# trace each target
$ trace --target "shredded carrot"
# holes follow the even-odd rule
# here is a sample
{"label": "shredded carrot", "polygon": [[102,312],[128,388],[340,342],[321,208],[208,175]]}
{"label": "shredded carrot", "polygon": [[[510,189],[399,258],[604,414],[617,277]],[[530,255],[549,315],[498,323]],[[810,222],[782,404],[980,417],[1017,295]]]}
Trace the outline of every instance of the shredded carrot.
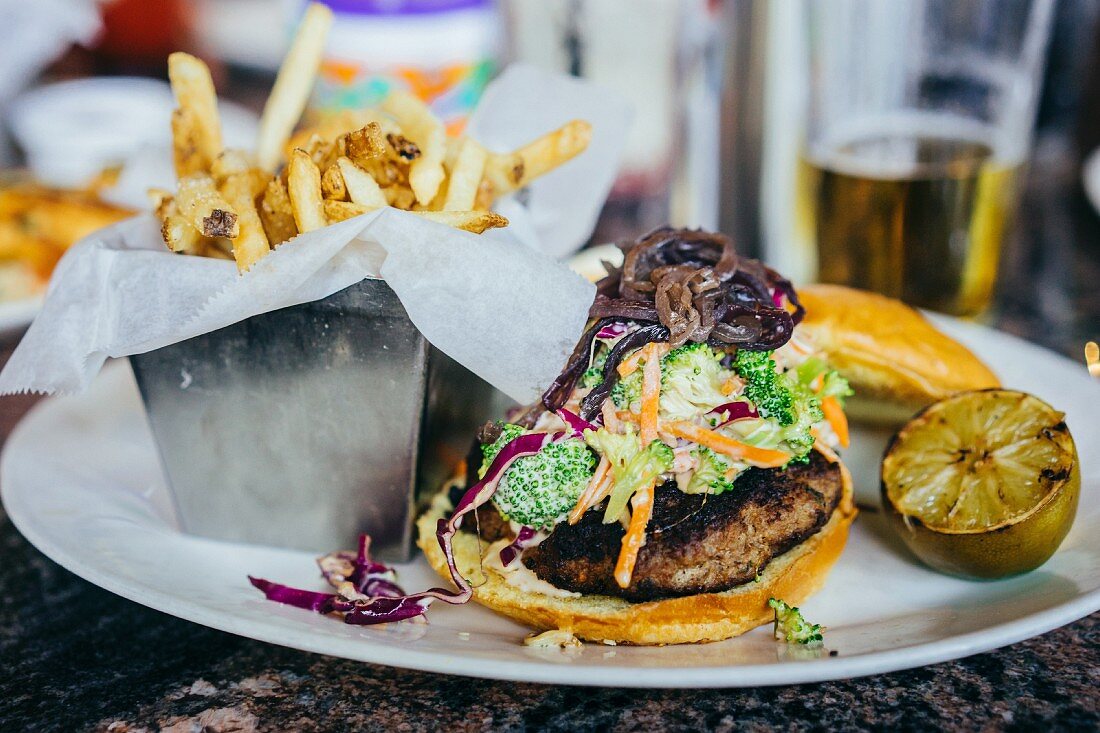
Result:
{"label": "shredded carrot", "polygon": [[652,347],[658,358],[662,356],[669,351],[669,345],[664,342],[650,342],[650,343],[634,352],[622,362],[619,365],[617,370],[621,378],[624,378],[635,372],[640,367],[640,363],[643,358],[648,358],[646,355],[646,347]]}
{"label": "shredded carrot", "polygon": [[620,378],[625,378],[636,371],[639,368],[640,362],[644,355],[645,350],[644,347],[637,350],[619,364],[617,370]]}
{"label": "shredded carrot", "polygon": [[601,412],[605,429],[614,434],[619,434],[621,431],[621,421],[615,408],[613,401],[606,397],[601,407]]}
{"label": "shredded carrot", "polygon": [[847,448],[850,443],[849,428],[846,416],[838,400],[832,396],[827,396],[821,399],[822,409],[825,417],[838,439],[841,446]]}
{"label": "shredded carrot", "polygon": [[636,492],[631,499],[632,512],[627,530],[622,540],[622,547],[618,557],[614,573],[617,584],[622,588],[626,588],[630,585],[639,552],[646,540],[645,530],[653,511],[655,482],[650,482],[647,486]]}
{"label": "shredded carrot", "polygon": [[755,447],[685,421],[677,421],[666,426],[667,430],[678,437],[689,440],[735,459],[742,460],[754,466],[764,468],[779,467],[785,465],[791,458],[790,454],[780,451]]}
{"label": "shredded carrot", "polygon": [[616,417],[622,422],[636,423],[638,419],[638,415],[628,410],[616,411]]}
{"label": "shredded carrot", "polygon": [[640,422],[640,437],[643,446],[647,446],[658,437],[657,432],[658,412],[661,382],[659,347],[656,342],[650,342],[641,349],[646,352],[643,376]]}
{"label": "shredded carrot", "polygon": [[575,525],[587,510],[600,501],[604,497],[597,498],[604,484],[611,485],[610,461],[606,457],[602,457],[588,484],[568,516],[568,522]]}
{"label": "shredded carrot", "polygon": [[811,382],[810,387],[813,392],[817,393],[821,391],[824,386],[824,371],[815,376]]}
{"label": "shredded carrot", "polygon": [[798,339],[792,338],[786,343],[797,353],[803,355],[810,354],[811,351],[801,344]]}

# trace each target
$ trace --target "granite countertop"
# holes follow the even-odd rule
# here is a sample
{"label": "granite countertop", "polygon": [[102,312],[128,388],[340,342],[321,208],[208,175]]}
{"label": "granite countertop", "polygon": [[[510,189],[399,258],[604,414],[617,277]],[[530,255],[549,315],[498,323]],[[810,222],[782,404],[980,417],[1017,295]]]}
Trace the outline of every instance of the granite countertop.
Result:
{"label": "granite countertop", "polygon": [[[153,611],[103,591],[60,568],[29,545],[0,511],[0,730],[204,731],[522,729],[579,730],[957,729],[1100,730],[1100,613],[1008,648],[952,662],[880,676],[803,686],[733,690],[620,690],[496,682],[399,670],[303,653],[225,634]],[[1039,151],[1022,212],[1020,242],[1009,248],[996,325],[1079,359],[1084,340],[1100,338],[1100,222],[1078,193],[1073,166],[1066,166],[1061,150]],[[35,398],[11,397],[0,400],[0,437],[6,436]]]}

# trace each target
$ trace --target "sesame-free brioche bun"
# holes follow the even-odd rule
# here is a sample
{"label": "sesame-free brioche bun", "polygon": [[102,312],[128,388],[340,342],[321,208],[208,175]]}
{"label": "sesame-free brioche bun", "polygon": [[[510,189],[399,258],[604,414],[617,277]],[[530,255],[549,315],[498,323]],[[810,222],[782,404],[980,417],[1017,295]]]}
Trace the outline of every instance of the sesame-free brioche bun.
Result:
{"label": "sesame-free brioche bun", "polygon": [[[775,597],[797,606],[822,586],[828,573],[843,550],[850,525],[857,512],[853,504],[851,480],[844,469],[841,499],[828,522],[815,534],[791,550],[771,560],[759,578],[727,591],[635,603],[603,595],[552,596],[509,583],[488,558],[500,547],[481,541],[474,532],[459,531],[454,538],[453,547],[458,569],[474,586],[474,599],[486,607],[539,630],[565,629],[583,640],[652,645],[715,641],[737,636],[775,619],[767,600]],[[444,490],[418,521],[419,544],[431,566],[446,579],[451,576],[435,535],[436,521],[451,509]]]}
{"label": "sesame-free brioche bun", "polygon": [[995,374],[965,347],[939,331],[915,309],[897,300],[873,293],[834,285],[816,284],[798,288],[798,295],[806,310],[805,319],[797,326],[796,333],[808,336],[824,353],[826,358],[851,384],[856,395],[846,401],[845,410],[854,420],[882,424],[900,424],[925,407],[958,392],[999,387],[1000,383]]}

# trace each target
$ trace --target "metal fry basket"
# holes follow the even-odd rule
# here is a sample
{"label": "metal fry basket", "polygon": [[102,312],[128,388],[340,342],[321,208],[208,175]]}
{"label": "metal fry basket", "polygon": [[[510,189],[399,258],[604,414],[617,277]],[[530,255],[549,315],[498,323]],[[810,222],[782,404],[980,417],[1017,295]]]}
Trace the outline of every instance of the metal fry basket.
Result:
{"label": "metal fry basket", "polygon": [[377,556],[392,562],[410,558],[417,505],[437,490],[465,456],[478,424],[502,414],[509,402],[504,395],[429,344],[411,322],[397,297],[383,280],[367,279],[327,298],[260,315],[222,329],[130,358],[181,523],[188,533],[219,539],[321,552],[354,547],[359,532],[370,533]]}

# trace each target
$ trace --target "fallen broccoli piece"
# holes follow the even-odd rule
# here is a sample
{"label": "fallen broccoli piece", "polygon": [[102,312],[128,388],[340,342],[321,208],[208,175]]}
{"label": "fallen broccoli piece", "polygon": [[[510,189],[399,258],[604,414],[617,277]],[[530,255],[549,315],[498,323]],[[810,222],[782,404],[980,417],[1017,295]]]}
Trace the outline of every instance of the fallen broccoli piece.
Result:
{"label": "fallen broccoli piece", "polygon": [[585,432],[585,438],[589,445],[610,462],[614,485],[604,517],[605,524],[618,521],[633,494],[658,478],[662,474],[670,471],[674,460],[673,449],[657,439],[643,448],[637,434],[631,431],[621,435],[611,433],[602,428],[596,431],[589,430]]}
{"label": "fallen broccoli piece", "polygon": [[597,458],[584,442],[576,437],[546,444],[537,454],[518,458],[505,472],[492,499],[502,515],[508,519],[536,529],[549,528],[561,520],[576,503],[594,472]]}
{"label": "fallen broccoli piece", "polygon": [[744,394],[755,406],[761,416],[775,419],[783,426],[791,425],[796,421],[791,390],[788,384],[776,370],[776,365],[771,357],[772,351],[752,351],[745,349],[739,349],[734,360],[734,366],[739,376],[745,381]]}
{"label": "fallen broccoli piece", "polygon": [[493,443],[481,445],[483,457],[482,464],[478,471],[478,477],[483,478],[492,462],[503,447],[516,438],[524,433],[525,429],[520,426],[508,423],[498,422],[502,430],[500,435]]}
{"label": "fallen broccoli piece", "polygon": [[704,493],[719,494],[734,489],[735,474],[731,479],[725,476],[732,466],[723,456],[704,446],[698,446],[693,450],[697,460],[697,467],[690,479],[685,489],[685,493]]}
{"label": "fallen broccoli piece", "polygon": [[790,606],[782,600],[771,598],[767,603],[775,611],[774,634],[776,639],[792,644],[801,644],[806,645],[823,643],[823,627],[817,624],[811,624],[806,621],[797,607]]}

